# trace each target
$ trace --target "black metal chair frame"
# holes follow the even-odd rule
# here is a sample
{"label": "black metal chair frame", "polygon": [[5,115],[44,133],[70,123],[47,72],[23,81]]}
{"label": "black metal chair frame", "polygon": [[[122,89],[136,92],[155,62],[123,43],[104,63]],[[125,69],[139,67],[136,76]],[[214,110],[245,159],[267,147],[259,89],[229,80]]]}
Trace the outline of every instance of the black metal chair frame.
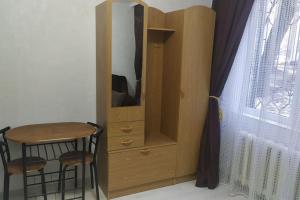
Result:
{"label": "black metal chair frame", "polygon": [[[31,157],[36,156],[41,157],[42,154],[44,154],[43,158],[48,162],[54,161],[58,161],[60,156],[64,153],[72,151],[78,151],[78,140],[74,140],[72,141],[68,141],[38,144],[22,144],[22,154],[23,168],[24,197],[25,200],[41,196],[40,194],[29,196],[28,193],[28,188],[33,186],[42,185],[42,189],[44,194],[44,198],[47,199],[47,195],[53,194],[57,194],[57,191],[51,192],[46,193],[46,188],[45,184],[54,183],[60,183],[60,179],[52,178],[56,174],[60,176],[60,171],[53,171],[44,173],[44,169],[40,171],[41,175],[41,182],[35,182],[35,177],[40,176],[39,174],[27,174],[26,167],[26,157]],[[8,126],[7,128],[0,130],[0,136],[3,135],[3,142],[0,141],[0,152],[4,168],[5,175],[4,186],[4,200],[8,200],[9,182],[9,176],[7,172],[7,163],[11,159],[7,141],[5,137],[5,133],[10,129]],[[77,176],[77,165],[73,168],[64,170],[64,174],[71,173],[72,176],[68,178],[64,177],[64,181],[74,180],[76,189],[78,187]],[[85,199],[85,164],[82,165],[82,196],[68,199]],[[95,145],[95,152],[98,146],[97,139],[94,143],[95,135],[90,136],[90,143],[88,147],[90,152],[92,152],[92,145]],[[91,164],[90,168],[91,174],[92,172],[92,168],[94,167],[95,176],[97,177],[96,153],[94,153],[93,164]],[[91,125],[97,127],[97,135],[102,133],[103,131],[102,127],[101,127],[96,124],[88,122]],[[86,138],[82,138],[82,151],[86,150]],[[47,181],[44,176],[50,177],[51,176],[51,180]],[[84,164],[85,162],[85,156],[83,156],[82,160]],[[34,183],[30,183],[29,184],[30,180],[34,180]],[[93,180],[93,174],[91,175],[91,180]],[[99,195],[98,188],[97,189],[97,195]],[[94,187],[93,182],[91,187]],[[97,186],[99,184],[96,182]]]}
{"label": "black metal chair frame", "polygon": [[[11,157],[8,143],[6,138],[5,137],[6,132],[11,128],[9,127],[3,128],[5,129],[0,130],[0,134],[2,137],[3,141],[0,141],[0,150],[1,158],[4,169],[4,185],[3,198],[4,200],[8,200],[9,198],[9,192],[10,176],[13,174],[9,174],[8,169],[8,164],[11,160]],[[44,199],[48,200],[47,199],[47,195],[45,183],[45,178],[44,169],[39,170],[39,171],[41,178],[42,191],[43,193]],[[23,160],[23,174],[25,177],[26,173],[26,156],[24,156],[22,160]],[[25,195],[24,193],[24,198],[26,198],[27,192]],[[24,185],[24,189],[26,186],[27,185]]]}
{"label": "black metal chair frame", "polygon": [[[88,124],[93,126],[97,128],[97,129],[96,133],[90,136],[88,149],[88,153],[94,154],[93,155],[93,159],[91,163],[90,164],[90,171],[91,185],[93,189],[94,187],[94,182],[95,180],[96,188],[96,192],[97,200],[100,200],[99,193],[98,175],[97,170],[97,153],[99,145],[100,137],[103,132],[103,128],[96,124],[89,122],[88,123]],[[59,180],[58,191],[62,193],[62,200],[66,199],[65,198],[65,176],[67,169],[71,166],[65,165],[64,167],[62,163],[60,163],[59,172]],[[85,168],[85,156],[84,152],[86,151],[85,145],[85,141],[83,144],[83,151],[82,156],[83,154],[82,163],[82,168]],[[83,170],[82,179],[83,183],[83,187],[84,189],[85,174]],[[82,196],[84,200],[84,190],[82,190]],[[77,181],[75,181],[75,187],[77,187]],[[77,166],[75,166],[75,171],[77,171]],[[76,180],[77,178],[77,172],[76,174]]]}
{"label": "black metal chair frame", "polygon": [[[60,155],[64,153],[63,148],[61,147],[63,147],[68,151],[76,150],[77,148],[77,140],[72,140],[74,141],[68,141],[51,143],[35,144],[22,144],[22,153],[23,163],[26,162],[24,159],[26,156],[29,157],[35,156],[34,153],[38,156],[40,156],[43,152],[45,155],[46,162],[57,161]],[[24,193],[24,198],[25,200],[41,196],[39,195],[33,195],[29,196],[28,193],[28,187],[40,185],[41,183],[39,182],[29,183],[29,179],[33,179],[34,180],[37,175],[33,174],[34,175],[27,175],[26,170],[24,171],[23,171]],[[68,180],[75,180],[75,181],[77,185],[77,170],[73,169],[70,169],[66,171],[72,173],[75,175],[67,179]],[[51,172],[47,172],[43,174],[46,176],[51,176],[52,178],[52,175],[59,174],[59,171],[53,171]],[[45,184],[56,183],[60,182],[59,181],[58,179],[54,179],[50,178],[52,179],[48,181],[45,180]],[[47,195],[54,194],[58,193],[56,192],[48,192]],[[58,153],[54,150],[57,149],[60,151]],[[78,199],[78,197],[74,197],[73,199]]]}

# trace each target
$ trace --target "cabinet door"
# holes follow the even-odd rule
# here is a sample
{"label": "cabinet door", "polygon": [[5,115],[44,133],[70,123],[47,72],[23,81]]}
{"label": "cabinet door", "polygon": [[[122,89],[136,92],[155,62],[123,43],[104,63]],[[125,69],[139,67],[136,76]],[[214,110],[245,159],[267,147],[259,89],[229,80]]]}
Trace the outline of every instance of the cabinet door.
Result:
{"label": "cabinet door", "polygon": [[183,58],[181,73],[181,82],[180,101],[179,116],[178,139],[178,144],[177,167],[176,176],[180,177],[194,174],[196,172],[199,158],[200,142],[207,112],[210,84],[210,77],[212,53],[214,25],[214,13],[211,9],[199,6],[185,10],[184,32],[183,45]]}
{"label": "cabinet door", "polygon": [[175,174],[176,156],[176,145],[170,145],[168,146],[157,147],[147,148],[141,148],[125,151],[114,153],[109,153],[109,191],[114,191],[129,188],[134,186],[138,186],[143,184],[174,178]]}

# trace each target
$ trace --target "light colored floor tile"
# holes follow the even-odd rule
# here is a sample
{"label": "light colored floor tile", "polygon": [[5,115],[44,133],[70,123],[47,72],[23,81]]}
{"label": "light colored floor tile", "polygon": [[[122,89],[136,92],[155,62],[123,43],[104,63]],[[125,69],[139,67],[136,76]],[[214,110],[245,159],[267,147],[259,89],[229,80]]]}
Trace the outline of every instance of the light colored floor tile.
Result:
{"label": "light colored floor tile", "polygon": [[239,197],[234,197],[230,196],[230,190],[228,186],[226,186],[222,185],[215,190],[209,190],[205,188],[199,188],[195,187],[195,181],[190,181],[192,182],[188,182],[179,184],[172,186],[157,189],[123,197],[115,199],[113,200],[245,200],[245,198],[243,197],[237,196]]}
{"label": "light colored floor tile", "polygon": [[[113,200],[245,200],[246,198],[239,196],[234,197],[230,196],[230,187],[223,185],[219,186],[216,190],[210,190],[203,188],[199,188],[195,187],[195,181],[188,182],[179,184],[172,186],[157,189],[140,193],[122,197]],[[87,190],[86,197],[87,200],[96,200],[96,196],[94,190]],[[22,192],[11,192],[11,199],[15,200],[19,200],[23,199]],[[50,195],[48,199],[51,200],[59,200],[61,195]],[[102,200],[106,199],[101,192],[100,199]],[[42,197],[38,199],[43,199]]]}

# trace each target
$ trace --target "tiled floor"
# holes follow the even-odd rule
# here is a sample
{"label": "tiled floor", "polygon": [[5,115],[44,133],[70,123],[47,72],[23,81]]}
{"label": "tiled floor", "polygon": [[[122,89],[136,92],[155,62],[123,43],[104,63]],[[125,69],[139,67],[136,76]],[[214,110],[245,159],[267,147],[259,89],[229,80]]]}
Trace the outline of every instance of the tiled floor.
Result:
{"label": "tiled floor", "polygon": [[[210,190],[202,188],[196,188],[194,181],[180,184],[173,186],[166,187],[154,190],[144,192],[115,199],[116,200],[245,200],[245,198],[240,196],[234,197],[230,196],[230,187],[222,185],[215,190]],[[94,191],[88,190],[86,196],[86,200],[92,200],[96,199]],[[22,199],[22,194],[14,194],[12,191],[10,199],[17,200]],[[47,199],[54,200],[59,200],[61,196],[57,195],[56,196],[52,195]],[[101,194],[100,200],[105,200],[106,198]]]}

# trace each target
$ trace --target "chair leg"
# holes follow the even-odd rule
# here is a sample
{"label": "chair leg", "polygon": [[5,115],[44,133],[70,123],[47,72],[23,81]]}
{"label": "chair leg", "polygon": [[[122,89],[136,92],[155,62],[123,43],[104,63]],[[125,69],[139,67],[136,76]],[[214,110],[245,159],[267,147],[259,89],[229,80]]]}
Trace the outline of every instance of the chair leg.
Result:
{"label": "chair leg", "polygon": [[24,200],[27,200],[28,199],[27,180],[26,162],[26,145],[24,144],[22,144],[22,156],[23,172],[23,179],[24,195]]}
{"label": "chair leg", "polygon": [[7,200],[6,195],[7,197],[7,191],[6,193],[7,188],[6,190],[7,184],[6,185],[7,180],[7,176],[5,173],[4,177],[3,188],[3,200]]}
{"label": "chair leg", "polygon": [[94,188],[94,184],[93,171],[93,163],[91,163],[90,166],[90,174],[91,184],[92,190]]}
{"label": "chair leg", "polygon": [[5,193],[7,185],[6,184],[6,176],[4,176],[3,189],[3,200],[6,200],[6,191]]}
{"label": "chair leg", "polygon": [[58,187],[58,194],[61,190],[61,183],[62,169],[62,164],[60,164],[59,170],[59,174]]}
{"label": "chair leg", "polygon": [[66,170],[68,166],[66,166],[68,165],[64,166],[62,173],[62,189],[61,194],[62,192],[61,196],[62,194],[62,200],[65,200],[65,176]]}
{"label": "chair leg", "polygon": [[47,200],[47,194],[46,189],[45,178],[44,169],[42,169],[40,170],[42,185],[42,190],[44,198],[44,200]]}
{"label": "chair leg", "polygon": [[4,180],[4,184],[3,199],[5,200],[9,200],[9,181],[10,183],[9,179],[10,181],[10,176],[7,174],[5,174]]}
{"label": "chair leg", "polygon": [[98,178],[97,165],[95,164],[93,164],[94,171],[95,177],[94,176],[95,180],[96,194],[97,200],[100,200],[99,193],[99,189]]}
{"label": "chair leg", "polygon": [[75,187],[77,190],[78,186],[78,168],[79,167],[75,166]]}

